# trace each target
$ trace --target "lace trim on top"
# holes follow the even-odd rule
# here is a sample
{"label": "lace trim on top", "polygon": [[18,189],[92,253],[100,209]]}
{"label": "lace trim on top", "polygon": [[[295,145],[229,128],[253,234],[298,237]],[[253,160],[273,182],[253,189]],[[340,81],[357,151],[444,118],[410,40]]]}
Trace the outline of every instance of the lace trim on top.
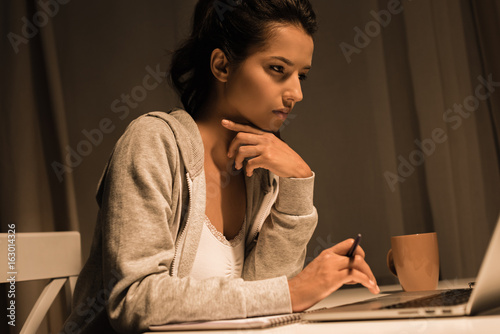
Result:
{"label": "lace trim on top", "polygon": [[216,237],[218,241],[227,246],[234,247],[238,245],[244,238],[246,219],[244,221],[239,232],[233,239],[229,240],[227,240],[223,233],[219,232],[216,228],[216,227],[212,225],[209,218],[206,216],[204,221],[205,225],[209,228],[210,232]]}

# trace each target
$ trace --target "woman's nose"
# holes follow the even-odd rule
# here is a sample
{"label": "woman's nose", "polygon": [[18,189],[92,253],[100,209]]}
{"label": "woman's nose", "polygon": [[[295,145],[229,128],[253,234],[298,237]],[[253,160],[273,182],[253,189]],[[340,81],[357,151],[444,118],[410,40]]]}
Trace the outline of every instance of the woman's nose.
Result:
{"label": "woman's nose", "polygon": [[297,77],[292,78],[291,77],[290,82],[285,99],[292,100],[296,103],[302,101],[303,97],[302,89],[300,80],[297,75]]}

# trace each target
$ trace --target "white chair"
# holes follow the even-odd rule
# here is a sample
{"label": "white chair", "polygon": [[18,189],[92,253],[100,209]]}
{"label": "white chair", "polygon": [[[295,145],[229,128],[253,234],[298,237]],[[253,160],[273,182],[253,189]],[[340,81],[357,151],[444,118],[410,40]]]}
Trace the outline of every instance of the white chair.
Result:
{"label": "white chair", "polygon": [[[66,286],[67,308],[71,308],[71,301],[77,277],[81,269],[81,249],[79,232],[41,232],[39,233],[15,233],[15,240],[6,233],[0,233],[0,283],[10,283],[11,276],[15,276],[15,282],[50,279],[32,309],[20,332],[22,334],[28,334],[35,333],[43,320],[54,300],[63,286]],[[11,251],[15,250],[15,260],[9,252],[9,245]],[[7,299],[7,307],[11,300]],[[7,291],[11,290],[9,285]],[[17,307],[19,303],[15,302]]]}

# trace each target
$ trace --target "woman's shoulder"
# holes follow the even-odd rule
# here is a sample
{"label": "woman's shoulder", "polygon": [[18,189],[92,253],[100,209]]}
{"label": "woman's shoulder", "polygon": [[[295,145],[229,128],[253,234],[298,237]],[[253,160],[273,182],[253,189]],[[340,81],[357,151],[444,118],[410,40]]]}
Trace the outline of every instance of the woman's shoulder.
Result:
{"label": "woman's shoulder", "polygon": [[176,115],[186,113],[185,111],[177,110],[173,110],[168,112],[159,111],[149,112],[140,116],[131,122],[126,129],[120,140],[121,141],[133,140],[134,142],[138,141],[144,143],[153,140],[160,140],[165,143],[174,142],[176,141],[176,137],[175,133],[181,131],[186,131],[183,129],[185,125],[177,119]]}
{"label": "woman's shoulder", "polygon": [[173,154],[177,158],[179,152],[188,171],[194,175],[198,175],[203,165],[203,145],[199,131],[195,122],[187,112],[181,109],[175,109],[168,112],[154,111],[140,116],[130,123],[122,136],[119,140],[115,149],[139,156],[154,155],[157,153],[167,153],[167,155]]}
{"label": "woman's shoulder", "polygon": [[156,111],[154,112],[149,112],[138,117],[131,122],[127,127],[124,134],[133,134],[152,135],[160,133],[172,133],[172,128],[169,123],[164,120],[168,119],[173,117],[167,112]]}
{"label": "woman's shoulder", "polygon": [[115,145],[104,170],[98,185],[97,199],[100,204],[102,199],[103,185],[106,180],[115,178],[121,182],[130,178],[131,174],[135,179],[142,175],[158,175],[154,178],[149,177],[142,177],[142,179],[155,180],[163,180],[169,170],[173,172],[178,170],[181,155],[178,140],[174,133],[174,127],[164,120],[170,117],[166,112],[155,112],[142,115],[133,120],[128,126]]}
{"label": "woman's shoulder", "polygon": [[156,147],[160,144],[164,145],[170,143],[174,143],[175,141],[171,128],[165,125],[165,123],[155,118],[149,117],[145,114],[132,121],[127,127],[116,144],[115,148],[127,147],[127,150],[142,150]]}

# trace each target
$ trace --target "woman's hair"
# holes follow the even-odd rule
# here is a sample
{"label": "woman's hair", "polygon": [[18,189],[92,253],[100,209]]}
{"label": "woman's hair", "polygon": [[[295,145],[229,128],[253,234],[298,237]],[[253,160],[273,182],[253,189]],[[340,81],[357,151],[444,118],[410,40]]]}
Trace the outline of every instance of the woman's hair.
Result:
{"label": "woman's hair", "polygon": [[199,0],[196,6],[193,18],[191,35],[173,55],[168,75],[170,83],[180,96],[184,109],[196,118],[199,109],[206,101],[211,89],[213,76],[210,67],[210,58],[213,50],[217,48],[222,49],[232,67],[240,64],[253,52],[265,46],[267,40],[271,37],[275,27],[282,25],[289,24],[302,28],[308,35],[313,36],[317,28],[316,16],[308,0]]}

